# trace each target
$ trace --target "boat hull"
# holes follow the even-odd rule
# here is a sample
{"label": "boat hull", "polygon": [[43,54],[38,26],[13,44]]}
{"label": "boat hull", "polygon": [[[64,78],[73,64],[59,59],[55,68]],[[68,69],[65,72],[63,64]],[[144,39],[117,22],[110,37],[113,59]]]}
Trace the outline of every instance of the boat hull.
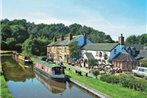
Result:
{"label": "boat hull", "polygon": [[55,81],[62,82],[66,82],[66,76],[64,74],[62,77],[58,76],[60,77],[56,77],[56,76],[43,71],[43,70],[40,69],[35,66],[34,67],[34,71],[36,71],[44,75],[49,78],[50,78]]}

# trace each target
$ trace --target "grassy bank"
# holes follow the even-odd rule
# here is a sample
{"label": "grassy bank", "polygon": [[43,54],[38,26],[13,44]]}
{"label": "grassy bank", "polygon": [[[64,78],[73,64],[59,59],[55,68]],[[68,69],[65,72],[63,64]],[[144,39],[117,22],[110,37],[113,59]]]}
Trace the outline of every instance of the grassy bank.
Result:
{"label": "grassy bank", "polygon": [[3,98],[14,98],[10,93],[10,92],[7,86],[6,81],[5,82],[4,76],[0,76],[1,85],[0,90],[1,94],[0,92],[0,97]]}
{"label": "grassy bank", "polygon": [[80,82],[85,84],[86,85],[99,91],[103,93],[108,95],[109,96],[113,98],[147,98],[146,95],[147,97],[147,93],[136,91],[126,88],[125,88],[121,86],[116,84],[112,84],[106,83],[96,79],[87,77],[85,76],[80,76],[71,71],[66,71],[66,74],[70,76],[72,78]]}

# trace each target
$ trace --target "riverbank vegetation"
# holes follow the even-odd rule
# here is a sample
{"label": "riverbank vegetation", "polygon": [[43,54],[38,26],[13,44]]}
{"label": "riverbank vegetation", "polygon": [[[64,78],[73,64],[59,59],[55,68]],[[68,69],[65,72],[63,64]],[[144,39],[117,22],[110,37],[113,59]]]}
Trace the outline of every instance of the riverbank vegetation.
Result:
{"label": "riverbank vegetation", "polygon": [[146,98],[147,94],[146,92],[142,92],[133,90],[128,88],[125,88],[118,84],[113,84],[107,83],[97,79],[84,76],[82,76],[78,75],[71,71],[66,71],[66,74],[72,78],[86,85],[99,91],[103,93],[108,95],[109,96],[113,98]]}
{"label": "riverbank vegetation", "polygon": [[136,90],[137,91],[146,92],[147,94],[147,81],[145,79],[135,78],[135,77],[123,74],[118,75],[104,74],[106,75],[102,75],[100,78],[100,80],[101,80],[108,83],[115,84],[119,84],[124,87]]}
{"label": "riverbank vegetation", "polygon": [[5,79],[3,78],[5,77],[1,75],[0,78],[1,83],[0,92],[1,92],[0,95],[1,98],[14,98],[10,93],[10,92],[7,85]]}

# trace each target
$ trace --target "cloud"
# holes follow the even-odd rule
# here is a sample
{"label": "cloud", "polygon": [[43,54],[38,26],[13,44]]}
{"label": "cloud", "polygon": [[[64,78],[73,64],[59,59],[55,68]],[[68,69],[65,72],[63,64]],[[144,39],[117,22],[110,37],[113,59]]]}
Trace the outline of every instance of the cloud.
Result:
{"label": "cloud", "polygon": [[[66,2],[63,0],[61,1],[63,2],[59,2],[59,0],[51,0],[53,1],[49,3],[48,4],[46,0],[44,1],[36,1],[34,5],[34,1],[30,1],[30,3],[26,6],[20,7],[20,9],[13,7],[15,5],[14,3],[12,7],[10,4],[8,7],[11,6],[8,11],[5,11],[5,17],[3,18],[14,19],[25,19],[31,22],[35,22],[36,24],[43,23],[47,24],[60,23],[64,23],[65,25],[69,25],[75,23],[80,23],[78,24],[89,26],[100,31],[102,31],[106,33],[107,34],[111,35],[111,37],[115,40],[117,40],[117,38],[122,32],[126,38],[127,37],[130,35],[134,34],[138,35],[139,34],[146,33],[147,27],[143,25],[137,23],[132,25],[129,21],[125,20],[121,20],[118,16],[122,16],[123,15],[119,13],[124,13],[119,10],[118,9],[119,14],[115,12],[118,10],[110,9],[110,10],[107,8],[113,8],[113,6],[111,4],[106,4],[105,6],[105,1],[104,4],[100,3],[98,5],[94,2],[92,2],[92,4],[87,3],[84,6],[85,2],[82,1],[81,3],[73,1],[72,2],[68,0]],[[25,5],[28,3],[23,0],[25,2],[21,3],[20,1],[20,6],[22,6],[21,4]],[[123,17],[123,18],[124,19],[128,18],[129,17],[125,16],[126,18]],[[104,17],[104,14],[103,12],[107,13]],[[123,11],[124,8],[125,7],[121,7]],[[117,6],[119,8],[120,6],[121,5]],[[106,6],[108,5],[111,7]],[[136,22],[134,21],[133,21],[134,23]],[[103,8],[100,7],[105,7]]]}
{"label": "cloud", "polygon": [[34,13],[32,13],[32,16],[36,16],[37,18],[30,19],[30,21],[34,21],[36,24],[43,23],[47,24],[62,23],[66,25],[69,25],[75,23],[80,23],[78,24],[89,26],[100,31],[102,31],[106,33],[107,34],[112,35],[110,36],[114,39],[112,40],[118,40],[118,36],[120,36],[121,32],[125,37],[125,38],[129,36],[130,35],[135,35],[133,34],[137,35],[142,34],[146,32],[146,26],[138,25],[134,26],[136,25],[132,25],[126,24],[127,25],[118,24],[114,24],[105,19],[101,14],[97,12],[97,14],[93,14],[95,13],[96,13],[96,12],[88,10],[87,11],[83,10],[82,10],[76,15],[80,15],[79,16],[71,18],[72,17],[68,18],[57,18],[54,16],[47,13],[40,12]]}

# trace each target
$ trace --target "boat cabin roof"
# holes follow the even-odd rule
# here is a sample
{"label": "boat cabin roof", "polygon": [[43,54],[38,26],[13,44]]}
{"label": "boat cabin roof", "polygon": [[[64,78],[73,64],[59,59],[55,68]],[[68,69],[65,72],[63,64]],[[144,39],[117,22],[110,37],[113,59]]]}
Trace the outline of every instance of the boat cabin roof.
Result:
{"label": "boat cabin roof", "polygon": [[41,59],[40,64],[41,64],[51,68],[56,67],[61,67],[61,66],[50,62],[42,61]]}

